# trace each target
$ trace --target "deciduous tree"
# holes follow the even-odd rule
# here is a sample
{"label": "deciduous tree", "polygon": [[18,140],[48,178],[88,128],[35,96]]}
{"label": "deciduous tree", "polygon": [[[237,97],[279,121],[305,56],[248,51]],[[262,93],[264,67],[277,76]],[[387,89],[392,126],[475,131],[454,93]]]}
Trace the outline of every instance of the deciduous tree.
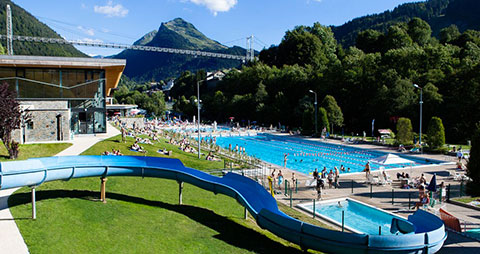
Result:
{"label": "deciduous tree", "polygon": [[19,129],[22,119],[22,111],[19,104],[16,100],[16,91],[9,89],[9,84],[5,82],[0,85],[0,138],[3,142],[8,152],[10,159],[14,159],[18,157],[18,143],[12,140],[12,133],[15,129]]}

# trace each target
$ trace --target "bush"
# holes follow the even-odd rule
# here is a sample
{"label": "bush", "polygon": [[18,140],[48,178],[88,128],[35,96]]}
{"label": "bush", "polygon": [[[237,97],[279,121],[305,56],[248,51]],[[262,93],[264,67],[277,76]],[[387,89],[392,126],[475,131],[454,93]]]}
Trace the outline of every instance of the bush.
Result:
{"label": "bush", "polygon": [[330,132],[329,122],[326,109],[322,107],[321,106],[318,110],[318,119],[319,123],[318,124],[319,132],[322,132],[323,128],[326,128],[326,131],[329,132]]}
{"label": "bush", "polygon": [[473,196],[480,196],[480,122],[476,124],[476,125],[471,142],[471,146],[469,160],[467,166],[467,175],[473,180],[467,184],[467,193]]}
{"label": "bush", "polygon": [[434,150],[435,150],[442,147],[445,143],[445,130],[442,121],[439,117],[433,117],[430,121],[429,126],[427,131],[428,139],[428,145]]}
{"label": "bush", "polygon": [[403,118],[398,118],[397,127],[396,125],[397,130],[396,139],[399,144],[409,145],[413,143],[413,138],[412,125],[410,119],[401,117]]}

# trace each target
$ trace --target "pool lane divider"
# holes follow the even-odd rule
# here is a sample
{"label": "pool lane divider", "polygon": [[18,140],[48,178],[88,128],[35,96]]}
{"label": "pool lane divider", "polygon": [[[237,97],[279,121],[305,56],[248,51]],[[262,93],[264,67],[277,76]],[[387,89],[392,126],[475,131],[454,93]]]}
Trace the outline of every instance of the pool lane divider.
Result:
{"label": "pool lane divider", "polygon": [[61,157],[36,158],[22,161],[0,162],[0,189],[6,189],[25,186],[36,187],[45,182],[60,180],[69,180],[74,178],[93,177],[132,176],[161,178],[175,180],[179,183],[179,203],[181,203],[181,183],[185,182],[209,191],[226,195],[236,199],[252,216],[260,227],[270,231],[280,237],[298,245],[303,249],[311,249],[331,253],[435,253],[442,247],[447,235],[442,221],[434,215],[421,210],[409,216],[408,221],[415,225],[416,231],[409,234],[391,236],[341,232],[320,227],[298,220],[287,215],[278,209],[277,202],[268,191],[254,180],[231,172],[222,177],[217,177],[195,169],[185,167],[180,160],[167,158],[135,156],[67,156]]}

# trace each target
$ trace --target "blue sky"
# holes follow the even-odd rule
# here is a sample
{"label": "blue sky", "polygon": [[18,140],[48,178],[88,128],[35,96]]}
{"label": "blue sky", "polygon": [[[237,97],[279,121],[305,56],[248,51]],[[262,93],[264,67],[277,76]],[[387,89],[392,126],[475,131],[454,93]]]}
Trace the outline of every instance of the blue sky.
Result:
{"label": "blue sky", "polygon": [[[415,0],[79,0],[75,1],[67,0],[12,0],[17,4],[48,25],[65,38],[75,40],[94,40],[98,41],[131,44],[146,33],[158,28],[161,23],[180,17],[195,25],[197,29],[210,38],[218,41],[229,46],[237,45],[245,47],[247,36],[254,35],[257,39],[254,45],[257,50],[280,42],[285,32],[293,28],[297,25],[311,25],[315,22],[319,22],[324,25],[340,25],[356,17],[377,13],[392,9],[400,4]],[[112,55],[119,52],[119,50],[88,47],[78,48],[88,54]]]}

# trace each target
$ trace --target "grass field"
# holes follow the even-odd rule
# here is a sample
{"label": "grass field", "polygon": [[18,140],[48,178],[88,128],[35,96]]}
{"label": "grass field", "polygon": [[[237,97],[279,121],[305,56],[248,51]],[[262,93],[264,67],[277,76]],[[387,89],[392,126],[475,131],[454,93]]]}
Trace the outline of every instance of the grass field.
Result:
{"label": "grass field", "polygon": [[[67,143],[50,143],[48,144],[21,144],[19,147],[19,155],[18,160],[22,160],[35,157],[43,157],[52,156],[62,151],[73,144]],[[0,161],[5,161],[9,160],[8,157],[8,153],[3,143],[0,140]]]}
{"label": "grass field", "polygon": [[[100,178],[75,179],[67,182],[61,181],[47,183],[37,188],[37,220],[31,220],[31,207],[29,189],[23,188],[16,192],[9,200],[12,212],[31,253],[302,253],[299,247],[281,239],[267,231],[260,229],[252,218],[243,220],[244,208],[233,199],[223,195],[217,195],[185,183],[183,195],[183,205],[178,205],[178,184],[172,180],[130,177],[110,177],[107,183],[107,204],[98,203],[100,182]],[[181,159],[186,166],[205,170],[223,168],[223,162],[214,162],[196,159],[196,155],[184,153],[173,146],[165,144],[163,140],[159,145],[144,145],[148,156],[157,156],[156,150],[163,147],[173,151],[173,157]],[[96,144],[83,154],[100,154],[106,150],[119,149],[125,154],[139,155],[128,150],[131,140],[126,144],[119,142],[118,136]],[[279,205],[282,210],[294,217],[311,223],[320,224],[315,220],[284,205]]]}

